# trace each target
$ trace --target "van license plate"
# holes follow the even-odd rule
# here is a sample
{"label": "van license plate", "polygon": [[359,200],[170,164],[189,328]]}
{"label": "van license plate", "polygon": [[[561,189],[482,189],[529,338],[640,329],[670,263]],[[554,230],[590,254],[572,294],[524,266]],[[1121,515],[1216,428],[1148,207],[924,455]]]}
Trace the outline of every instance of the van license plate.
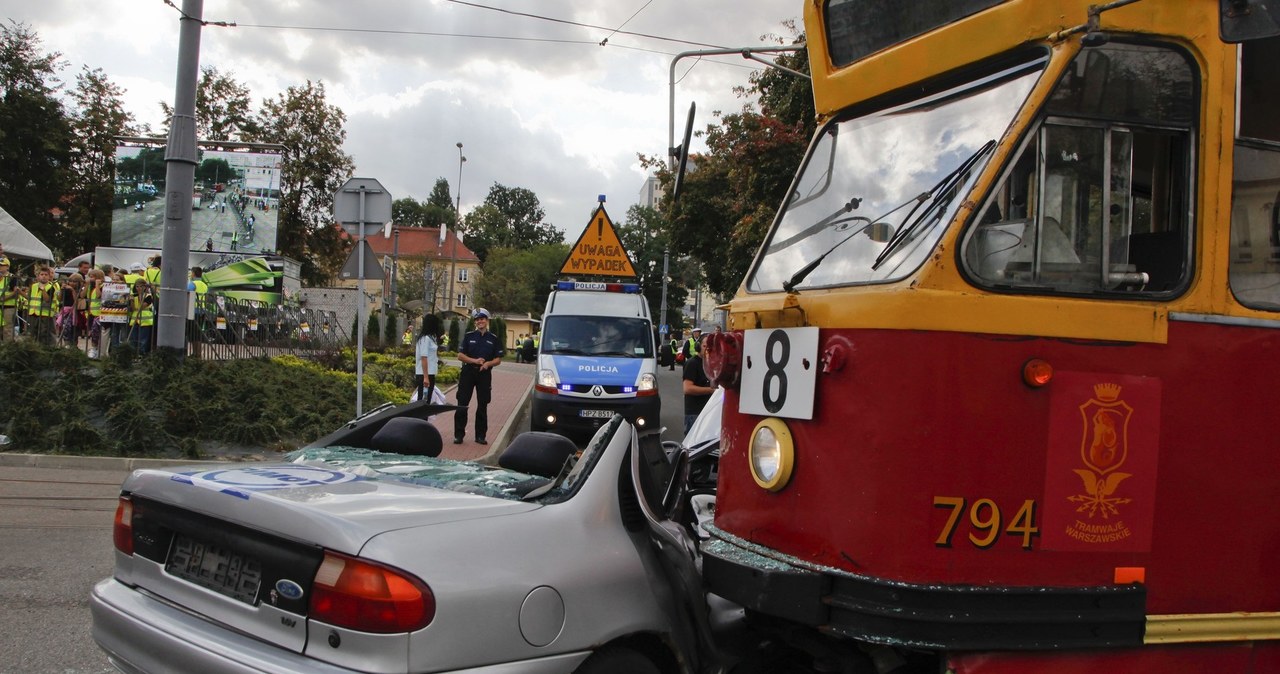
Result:
{"label": "van license plate", "polygon": [[256,561],[224,548],[197,541],[177,533],[165,569],[170,574],[237,600],[252,604],[256,598],[262,576],[261,565]]}
{"label": "van license plate", "polygon": [[579,417],[590,418],[600,418],[605,419],[613,417],[614,412],[610,410],[602,410],[584,409],[579,412]]}

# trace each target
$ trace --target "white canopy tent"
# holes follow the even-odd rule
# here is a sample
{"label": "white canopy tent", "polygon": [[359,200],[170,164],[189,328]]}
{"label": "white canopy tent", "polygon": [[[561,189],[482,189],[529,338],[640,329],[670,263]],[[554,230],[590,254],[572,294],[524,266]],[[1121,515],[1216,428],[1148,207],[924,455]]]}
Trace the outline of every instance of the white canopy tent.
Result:
{"label": "white canopy tent", "polygon": [[4,246],[5,256],[15,256],[50,261],[54,259],[51,250],[34,235],[2,208],[0,208],[0,243]]}

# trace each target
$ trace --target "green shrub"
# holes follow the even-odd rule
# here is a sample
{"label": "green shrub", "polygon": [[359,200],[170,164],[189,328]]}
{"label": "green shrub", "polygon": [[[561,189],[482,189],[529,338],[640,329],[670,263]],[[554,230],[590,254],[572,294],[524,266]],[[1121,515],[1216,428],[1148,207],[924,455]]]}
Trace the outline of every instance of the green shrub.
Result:
{"label": "green shrub", "polygon": [[[355,360],[353,349],[325,353],[327,359],[342,366],[332,369],[293,356],[225,361],[178,360],[161,352],[136,360],[128,349],[117,349],[115,358],[95,362],[73,349],[43,347],[30,340],[0,344],[0,431],[14,439],[8,451],[198,458],[203,447],[221,443],[288,450],[329,433],[355,415]],[[363,399],[365,411],[385,402],[407,403],[412,379],[412,358],[367,354]]]}

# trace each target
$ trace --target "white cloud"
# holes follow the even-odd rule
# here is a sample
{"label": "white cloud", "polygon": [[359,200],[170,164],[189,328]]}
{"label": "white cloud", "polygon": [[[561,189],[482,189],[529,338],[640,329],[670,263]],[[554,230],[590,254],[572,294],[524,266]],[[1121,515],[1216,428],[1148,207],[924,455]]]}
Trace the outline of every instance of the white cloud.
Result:
{"label": "white cloud", "polygon": [[[237,28],[208,26],[201,33],[201,64],[215,66],[249,86],[255,103],[307,81],[324,81],[330,102],[348,114],[346,151],[355,157],[359,174],[377,178],[396,195],[425,199],[439,176],[458,189],[458,142],[464,142],[462,200],[464,212],[478,205],[494,182],[535,191],[552,221],[573,236],[585,225],[598,193],[608,194],[611,214],[620,221],[637,195],[644,177],[635,154],[664,155],[668,142],[668,70],[673,54],[700,46],[614,33],[605,48],[597,44],[611,32],[518,16],[509,12],[525,12],[601,26],[619,26],[646,2],[583,3],[578,0],[478,0],[508,12],[481,9],[442,0],[429,2],[316,0],[307,1],[206,0],[204,19],[236,21]],[[48,49],[60,51],[72,65],[64,74],[71,82],[81,63],[100,68],[127,90],[126,103],[135,116],[163,133],[159,103],[173,101],[178,35],[178,12],[161,2],[44,0],[0,0],[3,16],[32,26]],[[696,3],[656,0],[628,22],[624,30],[725,47],[761,45],[760,35],[783,32],[782,21],[799,16],[801,1],[782,4],[768,0],[702,0]],[[686,59],[677,67],[676,126],[681,127],[690,99],[699,102],[698,128],[711,121],[711,110],[736,110],[743,104],[730,92],[757,66],[736,56],[700,61]]]}

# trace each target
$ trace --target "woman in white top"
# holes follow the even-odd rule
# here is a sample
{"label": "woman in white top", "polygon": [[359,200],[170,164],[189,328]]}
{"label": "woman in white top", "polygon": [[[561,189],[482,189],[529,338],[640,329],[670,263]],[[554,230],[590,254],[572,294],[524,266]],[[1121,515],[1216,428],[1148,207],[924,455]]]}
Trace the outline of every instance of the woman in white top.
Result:
{"label": "woman in white top", "polygon": [[426,314],[423,318],[420,335],[415,346],[415,382],[419,400],[429,400],[435,387],[435,382],[439,367],[438,350],[439,337],[442,331],[439,317],[433,314]]}

